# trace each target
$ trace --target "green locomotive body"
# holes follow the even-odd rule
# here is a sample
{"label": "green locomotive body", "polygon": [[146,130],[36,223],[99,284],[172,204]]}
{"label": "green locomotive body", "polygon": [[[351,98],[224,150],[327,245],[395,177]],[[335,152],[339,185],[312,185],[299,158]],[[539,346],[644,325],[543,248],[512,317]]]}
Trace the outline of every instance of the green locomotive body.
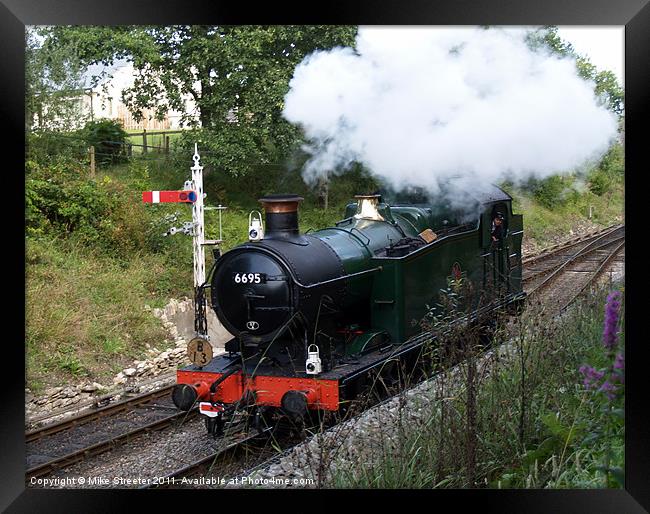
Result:
{"label": "green locomotive body", "polygon": [[[474,198],[475,209],[471,216],[425,204],[404,204],[390,205],[378,202],[376,208],[381,220],[358,217],[359,203],[349,204],[346,208],[344,221],[337,223],[336,229],[329,228],[313,233],[335,247],[348,274],[381,267],[381,272],[356,279],[349,293],[351,297],[346,307],[357,308],[357,318],[365,318],[363,311],[369,309],[369,326],[375,331],[385,330],[392,340],[402,342],[422,331],[421,322],[434,309],[440,294],[448,289],[451,280],[468,280],[472,282],[475,293],[474,303],[487,302],[496,307],[519,303],[524,297],[522,286],[522,258],[523,216],[512,213],[512,198],[496,186],[490,191]],[[416,239],[428,229],[435,233],[435,240],[419,246],[395,245],[404,239]],[[503,216],[504,237],[495,243],[491,237],[491,225],[498,212]]]}

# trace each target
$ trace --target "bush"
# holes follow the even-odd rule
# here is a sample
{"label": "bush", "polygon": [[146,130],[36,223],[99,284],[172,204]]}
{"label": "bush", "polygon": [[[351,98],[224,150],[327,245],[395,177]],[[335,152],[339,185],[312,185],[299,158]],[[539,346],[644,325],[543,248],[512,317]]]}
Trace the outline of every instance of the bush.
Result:
{"label": "bush", "polygon": [[599,169],[606,173],[609,176],[616,179],[624,179],[624,150],[621,143],[617,143],[612,145],[599,164]]}
{"label": "bush", "polygon": [[588,177],[590,191],[596,195],[600,196],[612,190],[617,183],[623,184],[624,178],[624,154],[622,145],[618,143],[611,146],[597,167],[592,170]]}
{"label": "bush", "polygon": [[86,166],[72,159],[60,157],[44,166],[34,161],[27,161],[26,192],[26,223],[27,235],[51,235],[57,237],[73,237],[81,243],[90,245],[120,258],[147,247],[146,214],[140,200],[139,193],[108,177],[98,181],[88,180]]}
{"label": "bush", "polygon": [[87,145],[95,147],[96,162],[104,164],[114,164],[126,161],[126,151],[128,134],[122,127],[120,122],[115,120],[104,119],[96,121],[92,121],[86,124],[82,130],[78,131],[78,135],[84,139]]}
{"label": "bush", "polygon": [[539,203],[548,208],[551,209],[566,205],[569,195],[571,183],[571,178],[554,175],[536,182],[532,188],[534,197]]}
{"label": "bush", "polygon": [[59,156],[45,166],[35,161],[28,161],[26,165],[26,222],[28,234],[40,233],[52,229],[69,234],[77,230],[94,230],[102,217],[110,207],[111,202],[94,182],[82,179],[85,170],[81,163],[64,156]]}
{"label": "bush", "polygon": [[76,136],[70,136],[56,132],[45,131],[27,133],[26,148],[27,159],[41,163],[53,161],[59,161],[64,158],[71,159],[83,159],[87,154],[87,146],[83,140]]}
{"label": "bush", "polygon": [[601,196],[611,189],[613,181],[607,174],[600,170],[596,170],[589,176],[589,190],[597,196]]}

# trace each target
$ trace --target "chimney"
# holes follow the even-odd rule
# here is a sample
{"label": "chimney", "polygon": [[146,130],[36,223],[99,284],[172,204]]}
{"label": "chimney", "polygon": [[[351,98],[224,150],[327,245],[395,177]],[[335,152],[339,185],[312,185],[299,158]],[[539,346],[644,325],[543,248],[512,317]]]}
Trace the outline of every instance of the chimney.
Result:
{"label": "chimney", "polygon": [[289,194],[282,194],[278,195],[269,195],[259,199],[263,206],[265,213],[265,239],[291,238],[299,235],[298,220],[298,204],[305,199],[297,195]]}

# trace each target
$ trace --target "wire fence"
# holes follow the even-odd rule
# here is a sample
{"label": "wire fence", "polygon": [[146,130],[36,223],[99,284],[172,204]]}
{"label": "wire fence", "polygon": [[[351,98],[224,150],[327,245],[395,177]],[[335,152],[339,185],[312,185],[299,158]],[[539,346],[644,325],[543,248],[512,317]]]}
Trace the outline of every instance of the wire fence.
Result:
{"label": "wire fence", "polygon": [[[129,141],[116,141],[104,140],[98,141],[77,135],[68,135],[56,133],[49,133],[43,138],[51,138],[63,140],[83,141],[86,145],[73,147],[71,143],[70,147],[79,150],[88,155],[90,154],[89,147],[94,146],[94,155],[111,157],[117,159],[122,158],[143,160],[150,161],[169,161],[176,158],[191,160],[193,154],[186,151],[178,151],[172,150],[168,145],[164,147],[155,147],[133,143]],[[252,166],[285,166],[284,164],[272,162],[243,161]],[[223,155],[216,151],[206,150],[199,150],[201,157],[206,156],[223,157]],[[117,151],[113,152],[102,152],[97,148],[107,147],[115,147]],[[147,148],[147,151],[136,152],[132,152],[132,147]],[[25,151],[29,152],[29,143]]]}

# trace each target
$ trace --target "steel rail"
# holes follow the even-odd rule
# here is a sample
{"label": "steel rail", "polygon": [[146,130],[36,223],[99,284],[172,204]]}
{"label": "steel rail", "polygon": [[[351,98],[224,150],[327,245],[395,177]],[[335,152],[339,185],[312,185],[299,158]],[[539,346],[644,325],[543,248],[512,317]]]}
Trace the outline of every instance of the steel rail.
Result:
{"label": "steel rail", "polygon": [[106,406],[89,412],[85,412],[78,416],[71,418],[30,431],[25,433],[25,441],[29,443],[40,439],[90,422],[97,419],[123,412],[147,402],[157,399],[170,393],[174,385],[170,385],[163,388],[148,392],[141,395]]}
{"label": "steel rail", "polygon": [[[576,254],[569,257],[571,259],[580,259],[598,250],[612,245],[621,240],[624,240],[625,236],[624,235],[603,243],[600,245],[589,249],[585,248]],[[568,262],[564,261],[550,267],[536,271],[521,279],[523,283],[529,282],[541,276],[552,272],[560,266],[564,266]],[[600,237],[605,237],[611,235],[610,233]]]}
{"label": "steel rail", "polygon": [[603,229],[583,235],[573,239],[547,247],[536,253],[521,260],[523,265],[544,260],[549,257],[556,255],[564,250],[588,241],[598,236],[613,232],[618,229],[624,227],[624,224],[618,224],[616,225],[612,225]]}
{"label": "steel rail", "polygon": [[[589,250],[590,247],[609,235],[612,233],[608,232],[593,240],[589,244],[572,255],[553,271],[539,284],[531,290],[526,293],[530,296],[545,287],[567,266],[579,258],[589,254],[594,250]],[[611,244],[617,240],[608,242]],[[624,235],[622,237],[624,240]]]}
{"label": "steel rail", "polygon": [[593,284],[609,264],[618,254],[625,245],[625,241],[620,244],[612,251],[609,254],[603,261],[596,270],[591,273],[591,276],[587,282],[583,286],[559,311],[562,312],[568,308],[589,286]]}
{"label": "steel rail", "polygon": [[247,436],[243,439],[233,441],[209,455],[175,470],[167,474],[157,478],[156,483],[152,482],[142,485],[139,489],[165,488],[176,485],[182,485],[183,477],[195,475],[199,471],[207,467],[208,473],[218,461],[233,453],[243,448],[246,444],[262,440],[266,440],[268,435],[273,431],[273,427],[267,427],[261,431]]}
{"label": "steel rail", "polygon": [[143,433],[162,429],[170,425],[176,420],[187,416],[187,418],[194,417],[198,411],[194,410],[187,412],[178,412],[166,417],[106,440],[53,459],[47,462],[31,468],[26,471],[26,484],[33,477],[39,477],[45,475],[63,467],[79,462],[90,456],[94,456],[112,449]]}

